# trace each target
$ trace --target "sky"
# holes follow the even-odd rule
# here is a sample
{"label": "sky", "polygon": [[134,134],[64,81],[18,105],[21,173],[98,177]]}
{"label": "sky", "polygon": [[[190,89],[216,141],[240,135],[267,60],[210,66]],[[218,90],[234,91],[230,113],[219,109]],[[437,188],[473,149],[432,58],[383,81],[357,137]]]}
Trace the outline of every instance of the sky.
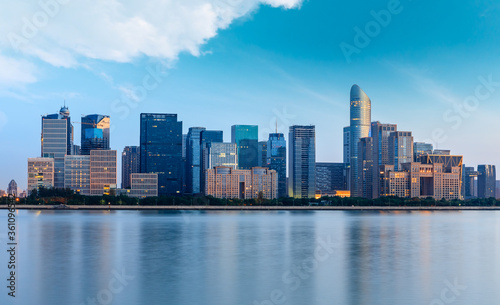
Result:
{"label": "sky", "polygon": [[[288,126],[314,124],[316,128],[316,161],[321,162],[342,162],[342,127],[349,125],[349,94],[352,84],[358,84],[372,100],[372,121],[397,124],[400,131],[412,131],[415,141],[424,141],[463,156],[465,165],[492,164],[500,166],[499,121],[500,105],[500,4],[496,1],[462,0],[459,6],[448,1],[412,0],[354,0],[348,1],[314,0],[99,0],[81,1],[70,0],[2,1],[0,9],[0,189],[5,189],[12,178],[25,190],[27,182],[27,158],[40,156],[41,115],[56,113],[65,102],[70,109],[72,121],[79,122],[82,114],[106,114],[111,116],[111,148],[121,153],[125,145],[139,145],[139,115],[143,112],[177,113],[186,134],[189,127],[201,126],[214,130],[224,130],[224,141],[230,141],[230,126],[236,124],[258,124],[260,141],[276,129],[288,135]],[[75,145],[80,143],[80,124],[75,124]]]}

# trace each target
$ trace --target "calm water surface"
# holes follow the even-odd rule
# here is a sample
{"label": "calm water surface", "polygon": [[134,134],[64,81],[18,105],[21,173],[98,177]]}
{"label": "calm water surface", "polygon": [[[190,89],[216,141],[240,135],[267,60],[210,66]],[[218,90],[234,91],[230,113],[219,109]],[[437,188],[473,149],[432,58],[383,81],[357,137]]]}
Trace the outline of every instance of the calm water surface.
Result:
{"label": "calm water surface", "polygon": [[250,212],[64,211],[18,211],[18,286],[15,301],[7,297],[6,211],[2,210],[0,229],[0,265],[2,284],[0,304],[45,304],[49,305],[114,304],[148,305],[153,304],[211,305],[334,304],[402,304],[406,305],[441,304],[500,304],[500,212],[474,211],[460,212]]}

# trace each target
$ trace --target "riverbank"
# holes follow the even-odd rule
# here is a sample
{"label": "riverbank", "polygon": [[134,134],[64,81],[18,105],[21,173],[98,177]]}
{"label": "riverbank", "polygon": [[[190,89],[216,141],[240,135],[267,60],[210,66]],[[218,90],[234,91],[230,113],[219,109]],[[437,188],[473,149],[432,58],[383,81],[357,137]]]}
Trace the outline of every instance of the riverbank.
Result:
{"label": "riverbank", "polygon": [[[257,211],[268,211],[272,210],[283,211],[305,210],[310,211],[343,211],[350,210],[401,211],[458,211],[477,210],[500,211],[500,206],[496,207],[468,206],[415,206],[394,206],[390,207],[384,206],[204,206],[200,205],[192,206],[153,206],[123,205],[62,205],[58,206],[50,205],[18,205],[15,209],[30,210],[174,210],[202,210],[225,211],[238,211],[242,210]],[[8,209],[7,205],[0,205],[0,209]]]}

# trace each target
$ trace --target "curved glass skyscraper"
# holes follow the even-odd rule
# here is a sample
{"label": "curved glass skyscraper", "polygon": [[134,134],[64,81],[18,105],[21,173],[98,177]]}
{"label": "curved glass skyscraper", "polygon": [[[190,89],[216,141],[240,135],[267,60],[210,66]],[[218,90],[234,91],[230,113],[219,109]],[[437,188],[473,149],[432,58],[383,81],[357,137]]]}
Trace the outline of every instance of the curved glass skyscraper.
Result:
{"label": "curved glass skyscraper", "polygon": [[351,185],[350,183],[351,196],[356,197],[362,196],[359,193],[360,175],[358,163],[358,143],[361,138],[370,137],[371,117],[371,101],[362,89],[357,85],[353,85],[350,94],[350,163],[350,176]]}

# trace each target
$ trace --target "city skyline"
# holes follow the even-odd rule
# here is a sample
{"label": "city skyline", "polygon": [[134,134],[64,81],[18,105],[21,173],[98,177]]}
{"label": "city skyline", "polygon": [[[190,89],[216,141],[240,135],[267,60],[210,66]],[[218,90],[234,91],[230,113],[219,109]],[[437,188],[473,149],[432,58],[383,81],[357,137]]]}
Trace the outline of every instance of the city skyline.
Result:
{"label": "city skyline", "polygon": [[[38,151],[39,115],[56,112],[66,102],[72,113],[72,121],[80,121],[80,114],[100,113],[110,115],[114,129],[125,131],[111,138],[111,148],[120,151],[128,145],[138,145],[139,131],[135,129],[140,113],[154,112],[177,113],[184,123],[183,134],[192,126],[203,126],[209,129],[225,131],[225,142],[229,142],[230,126],[236,124],[259,125],[259,141],[267,140],[266,132],[274,131],[278,120],[278,131],[287,137],[288,126],[314,124],[317,130],[317,161],[341,162],[342,127],[349,125],[348,119],[347,88],[356,83],[369,95],[373,103],[372,117],[382,123],[397,123],[400,130],[412,130],[416,142],[430,142],[435,131],[442,131],[443,141],[434,144],[435,148],[445,148],[464,155],[466,165],[493,164],[500,167],[499,144],[488,139],[488,135],[477,131],[497,129],[495,114],[500,110],[498,83],[500,77],[493,68],[499,60],[495,55],[498,47],[495,26],[500,21],[498,6],[466,1],[458,8],[451,9],[444,3],[401,2],[402,11],[392,16],[392,21],[347,61],[340,46],[343,42],[353,45],[357,27],[362,29],[375,18],[371,13],[387,9],[388,1],[355,1],[341,4],[324,1],[289,1],[270,5],[271,1],[257,1],[228,20],[190,50],[175,50],[168,59],[140,49],[138,53],[120,59],[98,55],[94,57],[68,50],[72,62],[61,66],[45,57],[19,52],[12,49],[9,41],[0,41],[0,62],[6,63],[0,77],[0,135],[3,143],[11,143],[8,150],[0,150],[0,188],[4,189],[11,179],[16,179],[22,188],[26,187],[26,159]],[[68,19],[81,10],[76,5],[62,7],[59,15],[50,21],[50,26],[39,31],[37,38],[41,40],[52,37],[61,43],[59,51],[68,49],[52,30],[65,26]],[[5,23],[3,39],[11,32],[19,34],[22,18],[36,12],[6,7],[1,13]],[[145,96],[139,96],[145,76],[157,81]],[[469,97],[477,97],[479,105],[465,104],[474,100]],[[168,64],[157,73],[157,65],[163,62]],[[125,9],[126,18],[138,13]],[[426,14],[426,21],[423,25],[419,16]],[[442,11],[448,11],[448,17],[443,20]],[[75,142],[79,143],[79,135],[76,131]],[[39,40],[30,42],[36,47]],[[460,25],[451,20],[461,20]]]}

